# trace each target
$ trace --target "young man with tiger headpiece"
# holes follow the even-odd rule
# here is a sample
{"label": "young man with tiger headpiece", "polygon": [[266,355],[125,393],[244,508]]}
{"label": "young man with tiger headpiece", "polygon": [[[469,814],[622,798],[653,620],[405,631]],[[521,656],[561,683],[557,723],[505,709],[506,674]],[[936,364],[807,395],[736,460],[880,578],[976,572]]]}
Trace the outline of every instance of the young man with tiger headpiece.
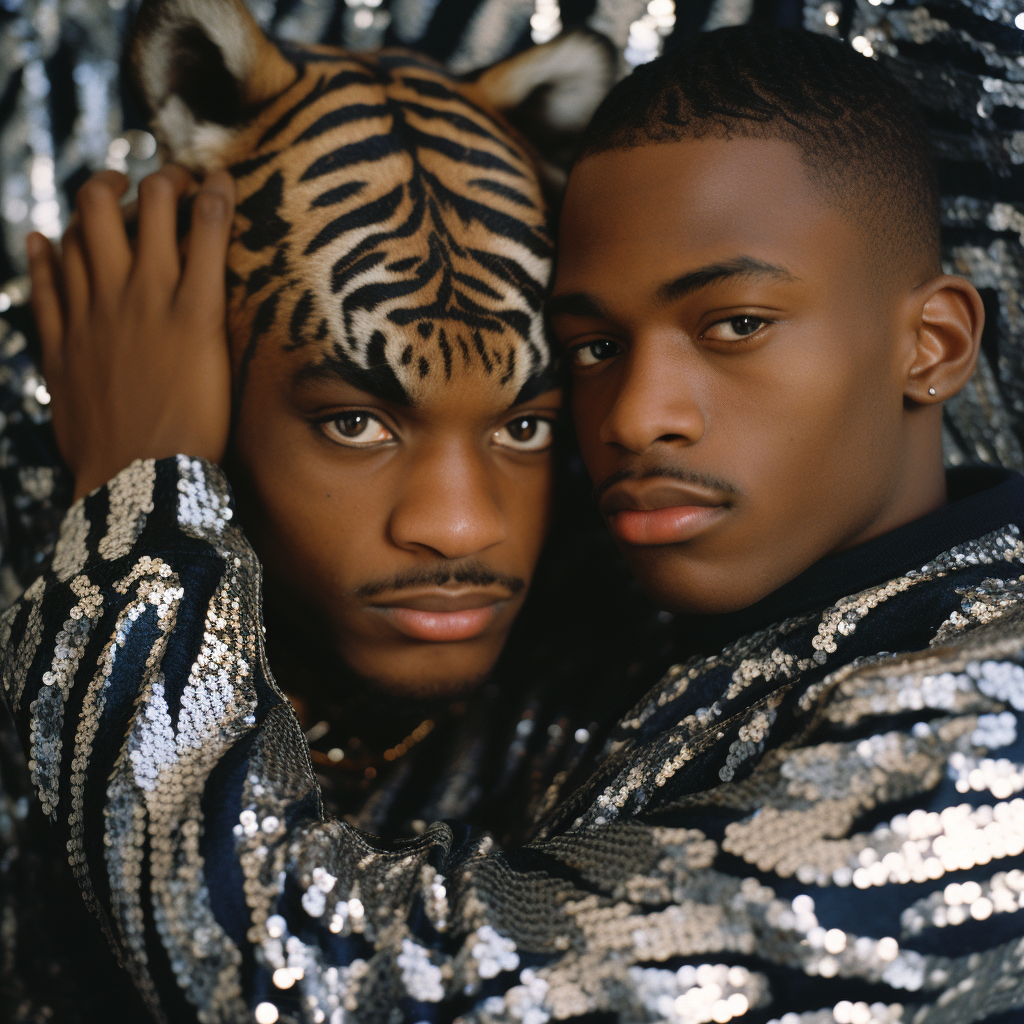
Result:
{"label": "young man with tiger headpiece", "polygon": [[[546,191],[559,172],[504,119],[526,100],[559,130],[581,130],[610,84],[613,58],[605,41],[583,33],[527,52],[464,83],[405,51],[356,56],[328,46],[274,45],[263,35],[239,0],[155,0],[141,6],[130,49],[131,71],[172,161],[140,184],[136,222],[126,231],[120,203],[128,181],[105,171],[84,184],[60,256],[33,237],[37,311],[60,448],[75,477],[77,540],[61,539],[51,571],[68,586],[114,585],[121,622],[158,620],[165,654],[187,633],[210,647],[201,657],[214,678],[247,678],[266,705],[195,692],[199,733],[211,724],[222,738],[171,755],[176,767],[149,790],[159,802],[190,773],[190,803],[205,836],[232,835],[238,814],[210,816],[196,804],[221,753],[251,747],[257,721],[280,718],[277,742],[310,746],[327,805],[376,830],[408,826],[408,817],[463,816],[480,800],[477,747],[508,748],[508,692],[482,691],[527,596],[552,512],[554,423],[562,401],[541,313],[553,256]],[[7,678],[14,714],[29,713],[37,737],[79,721],[60,746],[89,758],[97,723],[112,707],[104,686],[73,711],[63,684],[22,702],[23,683]],[[118,906],[99,913],[107,935],[138,949],[116,919],[131,905],[171,921],[149,898],[202,850],[180,848],[147,893],[122,874],[111,891]],[[174,522],[206,554],[188,568],[168,553],[126,571],[132,547]],[[212,982],[199,971],[190,1001],[238,1008],[235,982]],[[166,836],[178,827],[149,798],[129,798],[147,831]],[[542,752],[525,746],[518,768],[486,751],[509,791]],[[146,701],[178,687],[159,657],[151,663]],[[44,783],[46,815],[61,817],[79,798]],[[91,773],[133,773],[142,763],[128,752]],[[174,226],[182,200],[190,202],[192,229],[179,249]],[[132,971],[143,998],[155,999],[150,967]],[[250,573],[265,574],[265,585],[246,597],[236,588]],[[75,873],[90,906],[98,906],[88,870]],[[268,641],[246,622],[263,604]],[[73,811],[74,846],[90,827]],[[231,539],[239,520],[256,550]],[[101,485],[132,462],[113,491]],[[86,567],[95,553],[112,575]],[[228,464],[238,509],[222,473]],[[208,605],[196,618],[193,593]]]}
{"label": "young man with tiger headpiece", "polygon": [[[602,724],[607,742],[582,773],[555,772],[530,843],[501,845],[454,814],[395,844],[324,813],[295,716],[274,686],[260,638],[258,566],[231,518],[226,483],[212,464],[183,456],[122,471],[69,515],[55,565],[10,617],[4,677],[16,682],[19,714],[45,805],[66,838],[77,875],[157,1017],[188,1003],[202,1020],[539,1022],[553,1019],[859,1021],[1011,1021],[1023,1008],[1019,918],[1024,822],[1019,763],[999,770],[987,753],[1016,743],[1021,690],[1024,483],[1011,473],[942,473],[940,402],[965,384],[977,357],[984,315],[977,290],[938,266],[936,189],[907,95],[874,65],[834,42],[805,34],[744,30],[696,38],[617,87],[596,117],[569,181],[550,319],[574,361],[576,425],[601,510],[642,585],[681,618],[665,628],[675,666],[626,713]],[[211,178],[197,201],[190,256],[225,232],[226,180]],[[221,420],[192,435],[182,413],[166,444],[217,455],[227,433]],[[389,444],[363,411],[345,430]],[[80,335],[83,350],[110,348],[92,323]],[[415,386],[419,364],[399,345],[397,362]],[[74,741],[58,724],[65,707],[78,713]],[[387,359],[358,366],[404,379]],[[393,296],[392,279],[372,279],[373,296]],[[111,370],[71,369],[101,386]],[[93,436],[138,442],[101,424]],[[167,422],[135,403],[139,422]],[[478,376],[485,394],[499,362]],[[938,935],[972,920],[985,928]],[[549,726],[552,744],[572,722]]]}
{"label": "young man with tiger headpiece", "polygon": [[[270,44],[239,3],[151,3],[142,7],[131,44],[133,73],[174,163],[140,184],[137,251],[116,219],[125,178],[99,173],[79,191],[77,222],[63,245],[63,275],[67,280],[67,314],[54,302],[37,302],[56,396],[56,435],[76,478],[76,498],[103,484],[132,452],[95,440],[76,424],[76,395],[61,389],[62,373],[72,380],[86,367],[96,374],[86,392],[104,391],[103,419],[146,441],[156,457],[178,452],[180,413],[161,383],[186,366],[196,389],[187,449],[216,463],[227,456],[240,514],[267,578],[266,607],[275,672],[313,725],[345,703],[344,723],[321,736],[317,756],[359,783],[442,703],[477,685],[493,668],[527,592],[545,534],[552,496],[552,429],[562,401],[540,311],[553,251],[537,155],[499,113],[540,90],[568,128],[567,93],[580,129],[610,82],[609,55],[603,41],[582,34],[533,51],[459,84],[427,60],[402,52],[356,57],[333,48]],[[197,187],[183,167],[208,177],[193,199],[194,228],[184,269],[166,231],[179,200]],[[210,354],[207,337],[224,330],[208,299],[218,287],[227,244],[227,356]],[[133,363],[134,340],[160,330],[165,362],[159,368]],[[144,390],[149,395],[150,425],[115,396]],[[106,353],[92,353],[85,337],[118,340]],[[156,479],[152,468],[141,468],[140,487]]]}

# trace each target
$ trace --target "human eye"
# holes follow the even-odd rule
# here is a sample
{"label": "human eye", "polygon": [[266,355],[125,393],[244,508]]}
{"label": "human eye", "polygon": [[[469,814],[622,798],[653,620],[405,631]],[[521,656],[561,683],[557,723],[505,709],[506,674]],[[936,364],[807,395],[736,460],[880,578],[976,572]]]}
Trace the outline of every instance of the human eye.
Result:
{"label": "human eye", "polygon": [[352,447],[368,447],[392,440],[394,436],[379,418],[370,413],[360,410],[354,410],[335,414],[320,422],[320,429],[331,440],[339,444]]}
{"label": "human eye", "polygon": [[493,434],[494,444],[520,452],[534,452],[546,450],[551,446],[554,434],[554,428],[551,420],[533,414],[518,416],[508,422]]}
{"label": "human eye", "polygon": [[621,351],[618,345],[605,339],[586,343],[573,348],[571,353],[574,365],[578,367],[592,366],[612,358]]}
{"label": "human eye", "polygon": [[702,337],[716,341],[729,342],[742,341],[754,335],[770,322],[760,317],[748,315],[739,315],[718,321],[712,324],[703,332]]}

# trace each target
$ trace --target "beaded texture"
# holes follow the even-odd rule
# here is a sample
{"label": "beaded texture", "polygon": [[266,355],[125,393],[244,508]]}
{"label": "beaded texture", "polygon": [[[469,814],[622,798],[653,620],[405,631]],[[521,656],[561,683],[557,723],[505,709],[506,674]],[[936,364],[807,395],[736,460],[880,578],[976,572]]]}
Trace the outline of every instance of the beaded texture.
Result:
{"label": "beaded texture", "polygon": [[[262,660],[258,565],[227,517],[231,503],[219,471],[187,460],[137,467],[71,511],[57,532],[72,491],[46,430],[45,388],[26,346],[24,309],[0,320],[0,482],[3,499],[0,605],[16,603],[0,622],[4,703],[16,714],[18,737],[0,720],[0,1019],[76,1021],[94,1019],[68,977],[90,942],[38,910],[86,902],[157,1020],[408,1021],[525,1022],[536,1024],[602,1010],[628,1021],[854,1024],[1015,1021],[1022,1015],[1024,674],[1019,539],[1012,528],[953,554],[943,564],[740,641],[714,658],[675,666],[615,728],[590,779],[572,778],[572,758],[548,754],[586,744],[595,723],[545,716],[528,697],[507,753],[510,764],[536,750],[539,835],[517,847],[459,825],[473,805],[475,720],[468,717],[459,755],[434,766],[439,782],[404,843],[384,842],[325,812],[305,741]],[[983,355],[971,384],[945,407],[946,462],[1022,466],[1023,131],[1018,4],[1003,0],[804,1],[803,24],[885,57],[929,108],[943,176],[943,265],[981,288],[989,314]],[[119,50],[109,4],[87,0],[58,18],[28,16],[45,5],[22,3],[8,70],[89,45],[82,73],[113,75]],[[462,72],[499,58],[513,33],[489,29],[514,2],[484,0],[449,65]],[[896,659],[878,653],[920,596],[936,610],[933,634]],[[600,0],[590,22],[622,44],[644,1]],[[416,44],[437,4],[391,0],[401,41]],[[310,40],[318,31],[288,19],[330,19],[330,4],[281,5],[280,34]],[[114,1010],[119,973],[112,960],[97,982],[102,1019],[142,1020],[146,1010]],[[16,115],[45,139],[50,98],[39,88],[21,92]],[[80,120],[57,167],[61,181],[79,164],[78,138],[107,141],[92,117]],[[755,8],[748,0],[714,0],[704,26],[745,22]],[[391,796],[386,785],[351,819],[379,833]],[[426,743],[398,765],[395,776],[416,774],[437,750]],[[76,888],[66,888],[58,860],[68,859]],[[23,177],[25,154],[15,146],[9,164]],[[134,179],[153,167],[132,162]]]}
{"label": "beaded texture", "polygon": [[[180,457],[135,465],[74,507],[64,524],[78,571],[52,570],[2,618],[4,696],[30,754],[35,789],[68,852],[81,889],[156,1020],[181,1019],[168,1009],[184,996],[198,1021],[391,1021],[538,1022],[606,1011],[625,1021],[719,1022],[759,1011],[761,1020],[969,1022],[1024,1007],[1024,797],[1024,543],[1015,524],[957,547],[906,575],[737,641],[718,654],[675,666],[613,729],[588,780],[567,785],[564,772],[552,775],[533,840],[504,848],[488,833],[440,820],[401,842],[385,842],[325,812],[305,737],[263,657],[259,563],[233,521],[228,485],[217,466]],[[930,644],[910,640],[930,620]],[[878,653],[881,636],[906,654]]]}

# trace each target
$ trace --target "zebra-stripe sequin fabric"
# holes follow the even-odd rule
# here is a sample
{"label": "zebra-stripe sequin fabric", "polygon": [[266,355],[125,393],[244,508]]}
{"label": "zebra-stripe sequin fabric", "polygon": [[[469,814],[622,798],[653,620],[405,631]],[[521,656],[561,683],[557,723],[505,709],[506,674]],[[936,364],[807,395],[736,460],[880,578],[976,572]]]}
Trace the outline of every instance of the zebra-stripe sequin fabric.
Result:
{"label": "zebra-stripe sequin fabric", "polygon": [[[789,1024],[1009,1021],[1024,1010],[1024,743],[1024,546],[1016,523],[960,545],[908,574],[674,667],[615,728],[591,779],[566,794],[555,777],[537,838],[513,849],[456,822],[436,822],[409,839],[386,843],[324,813],[306,741],[263,656],[259,565],[231,518],[230,493],[217,467],[181,457],[132,467],[74,509],[66,521],[76,572],[50,570],[2,620],[4,694],[32,759],[35,785],[67,850],[82,890],[157,1021],[172,1019],[183,994],[198,1020],[390,1021],[537,1022],[610,1012],[623,1021],[779,1020]],[[934,616],[930,643],[894,656],[876,649],[876,635],[894,640]]]}

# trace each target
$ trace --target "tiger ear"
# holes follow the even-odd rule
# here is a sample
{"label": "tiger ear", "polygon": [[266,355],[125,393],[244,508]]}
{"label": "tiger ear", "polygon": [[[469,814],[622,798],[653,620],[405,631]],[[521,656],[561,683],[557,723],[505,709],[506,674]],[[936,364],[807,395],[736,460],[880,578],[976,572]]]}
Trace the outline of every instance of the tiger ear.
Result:
{"label": "tiger ear", "polygon": [[617,51],[604,36],[585,30],[575,30],[513,56],[481,72],[471,86],[484,102],[500,112],[532,143],[540,157],[541,168],[550,185],[559,188],[563,186],[583,132],[597,108],[616,80],[618,68]]}
{"label": "tiger ear", "polygon": [[202,173],[224,165],[224,156],[241,125],[256,107],[283,92],[297,76],[294,67],[264,35],[241,0],[143,0],[134,24],[128,50],[131,79],[152,113],[152,126],[171,159]]}

